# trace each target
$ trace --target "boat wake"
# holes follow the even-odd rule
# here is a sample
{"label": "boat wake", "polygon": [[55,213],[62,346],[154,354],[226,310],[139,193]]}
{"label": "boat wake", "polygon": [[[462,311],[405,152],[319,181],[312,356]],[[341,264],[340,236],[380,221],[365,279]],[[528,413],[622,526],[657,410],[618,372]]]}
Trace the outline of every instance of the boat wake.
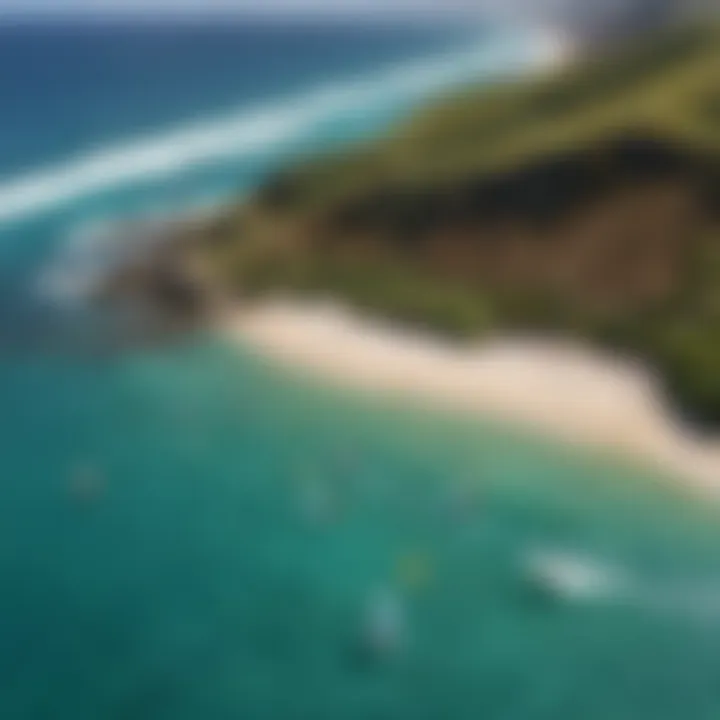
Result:
{"label": "boat wake", "polygon": [[529,587],[542,596],[563,603],[608,603],[659,615],[697,622],[720,623],[720,584],[696,581],[657,582],[596,557],[569,551],[543,548],[533,548],[524,556],[523,575]]}
{"label": "boat wake", "polygon": [[543,595],[567,602],[582,602],[617,599],[630,587],[628,579],[620,569],[602,562],[594,557],[569,552],[538,548],[533,548],[526,556],[524,562],[524,575],[530,586]]}

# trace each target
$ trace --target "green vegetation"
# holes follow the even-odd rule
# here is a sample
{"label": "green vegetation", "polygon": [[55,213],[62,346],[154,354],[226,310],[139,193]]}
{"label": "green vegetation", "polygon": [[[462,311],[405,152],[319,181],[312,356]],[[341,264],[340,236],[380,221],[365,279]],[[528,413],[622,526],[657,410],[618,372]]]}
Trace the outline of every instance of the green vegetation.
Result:
{"label": "green vegetation", "polygon": [[720,28],[710,25],[670,31],[612,55],[587,59],[560,72],[487,88],[466,90],[421,113],[383,138],[339,156],[321,158],[293,167],[271,179],[252,199],[204,236],[201,251],[216,275],[238,294],[259,294],[275,289],[313,294],[329,293],[381,314],[464,338],[501,328],[548,329],[582,336],[645,356],[663,373],[669,393],[686,412],[702,421],[720,422]]}
{"label": "green vegetation", "polygon": [[464,91],[402,125],[383,140],[341,158],[326,158],[289,171],[286,177],[277,179],[292,187],[299,205],[320,207],[339,202],[341,198],[364,193],[380,184],[438,187],[439,183],[455,181],[464,176],[506,171],[535,160],[570,149],[587,146],[624,128],[637,128],[684,143],[701,152],[720,152],[720,131],[716,114],[719,100],[718,79],[720,72],[720,29],[712,25],[669,32],[628,50],[620,57],[594,59],[569,68],[560,75]]}

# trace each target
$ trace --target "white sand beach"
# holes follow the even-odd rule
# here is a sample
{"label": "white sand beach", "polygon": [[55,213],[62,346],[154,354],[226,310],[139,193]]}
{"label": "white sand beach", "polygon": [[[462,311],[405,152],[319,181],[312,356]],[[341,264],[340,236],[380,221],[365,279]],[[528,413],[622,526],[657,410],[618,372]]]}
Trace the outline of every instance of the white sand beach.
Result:
{"label": "white sand beach", "polygon": [[445,344],[433,338],[363,318],[332,303],[273,300],[252,308],[234,311],[221,323],[224,334],[267,357],[346,387],[418,400],[511,422],[556,439],[580,443],[634,459],[686,481],[692,488],[720,492],[720,438],[700,440],[681,427],[664,407],[654,379],[646,369],[628,359],[603,354],[577,343],[546,338],[500,337],[472,346]]}

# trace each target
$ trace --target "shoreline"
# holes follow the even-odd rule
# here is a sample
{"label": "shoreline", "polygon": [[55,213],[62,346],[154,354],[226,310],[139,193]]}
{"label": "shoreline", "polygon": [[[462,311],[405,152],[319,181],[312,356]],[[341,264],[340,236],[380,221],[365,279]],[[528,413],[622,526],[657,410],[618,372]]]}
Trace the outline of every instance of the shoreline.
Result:
{"label": "shoreline", "polygon": [[684,482],[687,487],[708,493],[720,493],[720,437],[700,439],[678,424],[663,405],[657,386],[649,370],[629,359],[600,352],[578,342],[540,337],[501,336],[473,345],[452,345],[426,335],[367,319],[334,303],[277,299],[251,308],[233,309],[218,322],[221,335],[291,369],[352,390],[419,401],[426,405],[471,413],[520,427],[548,439],[599,450],[609,455],[637,462]]}

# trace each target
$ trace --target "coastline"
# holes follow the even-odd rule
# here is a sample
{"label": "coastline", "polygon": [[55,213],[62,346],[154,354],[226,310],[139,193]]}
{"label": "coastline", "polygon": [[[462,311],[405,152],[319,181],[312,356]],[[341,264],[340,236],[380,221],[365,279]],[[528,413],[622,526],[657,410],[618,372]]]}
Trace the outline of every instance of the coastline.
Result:
{"label": "coastline", "polygon": [[372,321],[333,303],[276,299],[250,308],[233,309],[219,320],[221,335],[252,350],[267,359],[349,389],[412,400],[456,411],[469,412],[514,425],[554,440],[568,442],[634,461],[683,481],[687,487],[707,493],[720,493],[720,437],[700,440],[678,424],[663,405],[656,383],[647,369],[629,359],[602,353],[572,341],[534,337],[497,337],[476,345],[452,345],[423,334]]}

